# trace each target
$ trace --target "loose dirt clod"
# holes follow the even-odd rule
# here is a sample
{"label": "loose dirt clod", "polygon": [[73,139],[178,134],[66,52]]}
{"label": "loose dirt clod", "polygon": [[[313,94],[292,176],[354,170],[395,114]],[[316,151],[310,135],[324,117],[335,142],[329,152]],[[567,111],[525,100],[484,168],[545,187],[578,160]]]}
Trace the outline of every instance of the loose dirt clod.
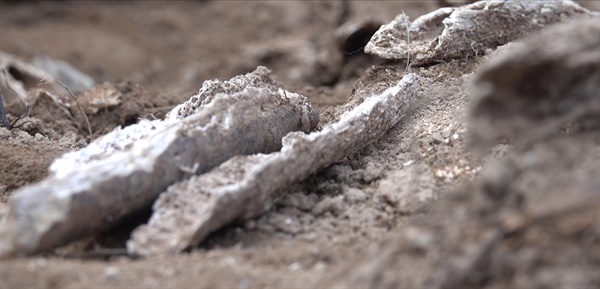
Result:
{"label": "loose dirt clod", "polygon": [[[541,288],[547,287],[568,288],[597,288],[600,282],[597,267],[600,249],[600,205],[598,201],[600,166],[599,129],[598,125],[599,101],[600,22],[596,18],[572,21],[531,35],[528,40],[510,47],[494,58],[476,77],[479,89],[475,91],[478,101],[469,120],[476,135],[504,135],[521,142],[526,139],[530,145],[514,145],[504,159],[486,162],[478,179],[449,193],[432,206],[425,219],[416,220],[401,228],[393,238],[347,262],[314,287],[331,288],[363,287],[368,288]],[[579,125],[590,118],[594,125],[568,133],[561,132],[560,128],[572,122]]]}
{"label": "loose dirt clod", "polygon": [[[0,227],[0,256],[26,255],[57,247],[79,238],[97,233],[107,228],[126,215],[148,206],[170,185],[194,174],[202,173],[237,155],[276,151],[281,147],[281,140],[288,132],[300,130],[308,131],[316,125],[318,116],[304,97],[272,86],[267,87],[258,80],[268,78],[269,71],[263,67],[244,77],[238,78],[238,85],[246,87],[232,94],[224,94],[215,88],[215,94],[206,95],[208,100],[196,108],[193,113],[182,119],[147,121],[111,132],[79,151],[70,153],[53,163],[51,176],[43,181],[16,191],[10,204],[11,210]],[[218,86],[220,83],[210,82],[207,86]]]}
{"label": "loose dirt clod", "polygon": [[581,129],[592,126],[598,127],[600,110],[600,17],[593,17],[558,25],[542,32],[520,43],[511,44],[501,49],[492,61],[483,67],[475,83],[474,98],[470,134],[472,143],[489,145],[504,137],[514,140],[535,139],[554,134],[562,128],[577,126]]}
{"label": "loose dirt clod", "polygon": [[408,74],[396,85],[379,94],[368,97],[358,106],[342,115],[339,121],[325,126],[322,131],[312,133],[307,135],[297,132],[290,133],[283,140],[284,144],[281,151],[267,155],[259,155],[233,158],[207,174],[184,181],[173,186],[155,202],[154,213],[147,226],[137,228],[128,244],[128,249],[132,254],[145,255],[175,253],[196,245],[211,232],[235,220],[243,220],[254,217],[267,211],[284,190],[294,183],[304,179],[318,170],[355,152],[383,135],[404,116],[419,86],[418,75]]}
{"label": "loose dirt clod", "polygon": [[365,48],[366,52],[387,59],[410,60],[413,65],[423,65],[456,59],[461,59],[484,54],[486,49],[492,49],[516,39],[523,35],[540,29],[545,26],[561,21],[565,18],[592,13],[572,1],[517,1],[509,0],[503,1],[491,0],[478,2],[457,8],[442,8],[417,18],[411,23],[406,15],[398,15],[394,21],[381,27]]}

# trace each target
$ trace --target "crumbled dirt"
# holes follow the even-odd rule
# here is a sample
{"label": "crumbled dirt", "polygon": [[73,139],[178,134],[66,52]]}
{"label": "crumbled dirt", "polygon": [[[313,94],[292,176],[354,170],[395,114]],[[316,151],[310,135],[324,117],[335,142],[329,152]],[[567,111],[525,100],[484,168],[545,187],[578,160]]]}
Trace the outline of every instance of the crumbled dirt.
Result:
{"label": "crumbled dirt", "polygon": [[[409,68],[422,77],[421,89],[411,110],[386,136],[352,156],[321,171],[293,187],[269,212],[252,220],[221,229],[188,253],[134,260],[124,254],[124,242],[133,228],[148,218],[143,214],[104,234],[43,255],[0,262],[0,288],[52,288],[154,287],[158,288],[273,287],[412,287],[425,283],[433,287],[451,288],[458,286],[513,288],[576,286],[591,288],[600,284],[597,268],[600,263],[600,225],[598,212],[600,137],[596,131],[563,135],[527,148],[504,141],[487,150],[470,151],[468,129],[471,100],[470,83],[489,54],[429,66]],[[272,69],[277,80],[287,89],[304,95],[322,112],[322,121],[338,118],[341,110],[335,105],[350,104],[359,98],[382,90],[399,81],[406,72],[405,64],[379,60],[348,48],[361,47],[363,39],[351,44],[336,39],[336,30],[348,21],[386,23],[404,11],[411,19],[438,8],[436,1],[345,2],[323,1],[253,1],[101,2],[53,1],[25,2],[0,2],[0,49],[26,59],[39,52],[70,63],[103,84],[89,92],[111,90],[120,95],[120,104],[87,112],[94,139],[118,126],[128,126],[143,118],[160,118],[174,105],[190,98],[206,79],[227,79],[263,65]],[[89,140],[88,127],[77,106],[64,107],[41,95],[21,128],[0,131],[0,218],[14,189],[43,179],[52,160],[65,153],[85,146]],[[570,273],[570,283],[553,283],[555,275]],[[580,2],[593,10],[600,9],[599,1]],[[23,111],[9,112],[11,120]]]}

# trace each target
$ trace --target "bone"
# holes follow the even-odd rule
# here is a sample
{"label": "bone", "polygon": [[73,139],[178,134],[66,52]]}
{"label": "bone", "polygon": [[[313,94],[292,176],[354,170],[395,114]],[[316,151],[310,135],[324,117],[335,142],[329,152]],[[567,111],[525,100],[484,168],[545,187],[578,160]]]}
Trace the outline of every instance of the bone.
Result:
{"label": "bone", "polygon": [[[303,96],[288,92],[276,86],[269,78],[267,69],[261,68],[243,77],[237,77],[234,82],[208,81],[200,91],[200,97],[207,101],[199,104],[196,96],[189,102],[173,111],[172,118],[162,121],[145,121],[110,133],[78,152],[70,153],[52,165],[52,174],[42,182],[22,188],[16,192],[10,203],[10,211],[0,226],[0,257],[27,255],[58,247],[80,238],[96,234],[111,227],[124,217],[152,204],[160,193],[173,183],[207,171],[236,155],[273,152],[281,148],[281,138],[291,131],[312,129],[318,121],[318,116]],[[180,112],[181,107],[191,108],[184,114]]]}
{"label": "bone", "polygon": [[543,1],[491,0],[482,1],[456,8],[442,8],[417,18],[411,23],[405,14],[398,15],[394,21],[381,27],[375,34],[365,48],[365,52],[385,59],[404,60],[409,60],[412,65],[423,65],[448,61],[455,59],[466,59],[473,56],[485,54],[486,49],[493,49],[549,25],[577,16],[595,14],[571,1]]}
{"label": "bone", "polygon": [[382,136],[404,116],[419,87],[418,75],[408,74],[396,85],[379,94],[366,97],[364,101],[342,115],[338,121],[327,125],[320,131],[307,134],[293,132],[284,137],[281,151],[268,154],[261,154],[233,158],[208,173],[178,183],[170,187],[157,201],[154,206],[154,212],[147,225],[142,225],[134,231],[126,246],[130,254],[144,256],[177,253],[197,245],[210,233],[232,222],[245,220],[259,215],[267,211],[289,186],[306,178],[317,171],[356,152],[368,144]]}

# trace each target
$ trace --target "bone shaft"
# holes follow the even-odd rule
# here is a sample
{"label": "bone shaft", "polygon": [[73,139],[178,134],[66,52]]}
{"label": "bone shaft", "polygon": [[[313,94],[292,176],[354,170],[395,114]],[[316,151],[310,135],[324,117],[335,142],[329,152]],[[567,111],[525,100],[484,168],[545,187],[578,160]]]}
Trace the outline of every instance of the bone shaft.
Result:
{"label": "bone shaft", "polygon": [[[179,252],[200,242],[211,232],[234,221],[247,219],[261,214],[268,210],[279,195],[291,185],[306,178],[320,169],[346,157],[382,136],[403,117],[418,88],[418,77],[410,73],[397,85],[378,95],[372,96],[349,112],[341,117],[340,121],[326,126],[322,131],[304,135],[296,133],[288,136],[281,151],[267,155],[256,155],[230,160],[207,174],[176,184],[160,197],[154,208],[154,214],[149,223],[135,230],[128,244],[128,250],[135,255],[149,255]],[[223,185],[220,179],[231,180]],[[241,170],[244,174],[231,174]]]}
{"label": "bone shaft", "polygon": [[1,228],[3,232],[0,241],[0,255],[24,255],[51,249],[82,237],[96,234],[109,227],[124,216],[150,205],[169,185],[188,176],[191,169],[196,168],[196,173],[202,173],[233,156],[278,150],[281,145],[281,138],[289,132],[305,128],[307,119],[315,119],[316,113],[305,102],[292,99],[265,89],[249,89],[234,95],[217,98],[202,111],[177,122],[136,143],[128,150],[111,155],[106,160],[92,161],[67,176],[50,178],[42,182],[22,189],[15,193],[10,214]]}

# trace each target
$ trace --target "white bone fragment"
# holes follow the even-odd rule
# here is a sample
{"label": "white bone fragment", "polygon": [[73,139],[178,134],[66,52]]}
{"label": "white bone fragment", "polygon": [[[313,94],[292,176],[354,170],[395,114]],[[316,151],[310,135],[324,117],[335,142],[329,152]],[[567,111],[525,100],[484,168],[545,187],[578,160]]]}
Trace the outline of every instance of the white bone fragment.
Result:
{"label": "white bone fragment", "polygon": [[381,137],[404,116],[419,87],[418,75],[408,74],[396,85],[378,94],[366,98],[361,104],[343,114],[337,122],[327,125],[320,131],[307,134],[293,132],[284,137],[281,151],[268,154],[235,157],[207,173],[173,185],[159,197],[154,206],[154,213],[148,224],[136,229],[127,244],[128,250],[131,254],[144,256],[180,252],[201,242],[209,233],[237,220],[244,220],[261,214],[268,210],[276,199],[291,185],[306,178],[315,172],[354,153],[369,143]]}
{"label": "white bone fragment", "polygon": [[[303,96],[283,91],[270,84],[266,85],[262,80],[268,79],[268,69],[260,68],[244,77],[236,77],[236,83],[211,82],[208,86],[214,88],[214,94],[204,95],[211,100],[197,107],[186,117],[164,121],[147,121],[111,132],[82,150],[69,154],[52,165],[52,174],[42,182],[18,189],[10,203],[10,212],[0,225],[0,257],[26,255],[54,248],[80,238],[98,233],[112,226],[122,217],[148,206],[170,185],[189,176],[189,170],[181,168],[191,168],[197,173],[203,173],[236,155],[275,151],[281,148],[281,138],[291,131],[314,128],[318,120],[317,113]],[[221,83],[226,89],[217,89]]]}

